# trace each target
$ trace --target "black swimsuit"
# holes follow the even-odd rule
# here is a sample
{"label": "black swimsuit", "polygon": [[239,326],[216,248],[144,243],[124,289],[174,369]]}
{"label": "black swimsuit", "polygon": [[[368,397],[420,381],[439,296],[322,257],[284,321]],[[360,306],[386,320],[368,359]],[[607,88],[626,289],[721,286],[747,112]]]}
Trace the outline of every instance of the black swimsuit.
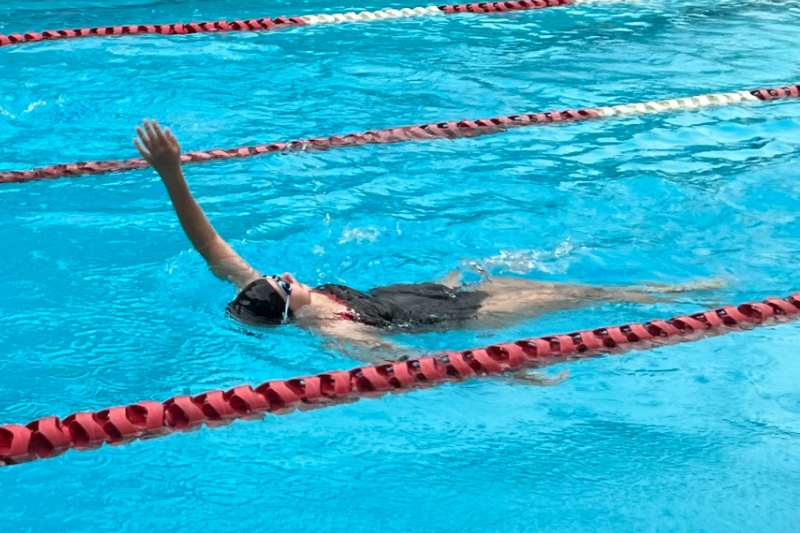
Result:
{"label": "black swimsuit", "polygon": [[327,295],[347,306],[349,318],[360,323],[381,328],[442,329],[457,327],[470,320],[475,319],[483,301],[487,297],[487,293],[480,291],[470,291],[455,289],[436,283],[421,283],[417,284],[397,284],[373,288],[365,293],[343,285],[327,284],[319,287],[314,291]]}

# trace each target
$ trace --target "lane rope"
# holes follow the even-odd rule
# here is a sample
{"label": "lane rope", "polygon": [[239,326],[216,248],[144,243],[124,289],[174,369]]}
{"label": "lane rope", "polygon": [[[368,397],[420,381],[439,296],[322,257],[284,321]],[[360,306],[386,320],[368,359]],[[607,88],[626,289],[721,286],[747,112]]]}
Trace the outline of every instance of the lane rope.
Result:
{"label": "lane rope", "polygon": [[320,408],[379,396],[388,392],[400,392],[550,365],[564,361],[620,353],[633,349],[641,350],[764,326],[786,322],[800,317],[800,291],[785,298],[770,297],[761,302],[730,306],[672,318],[524,340],[374,366],[362,366],[349,371],[336,371],[284,380],[268,381],[257,386],[243,385],[226,391],[216,390],[194,396],[178,395],[164,402],[148,401],[105,409],[95,412],[83,411],[68,416],[62,420],[54,416],[44,417],[24,425],[11,424],[0,426],[0,467],[58,456],[70,449],[87,450],[99,448],[104,444],[119,445],[135,440],[197,429],[203,425],[214,427],[242,418],[262,418],[266,413],[284,414],[297,409]]}
{"label": "lane rope", "polygon": [[[188,152],[181,156],[183,165],[237,158],[247,158],[275,152],[292,152],[319,151],[372,144],[389,144],[423,140],[470,138],[504,132],[513,128],[615,118],[680,111],[696,110],[717,107],[795,98],[800,97],[800,85],[791,85],[783,87],[701,95],[690,97],[575,110],[568,110],[531,114],[518,114],[494,118],[435,123],[391,128],[324,137],[320,137],[235,148]],[[0,183],[15,183],[39,180],[137,170],[150,167],[144,159],[135,158],[122,161],[115,160],[80,162],[60,164],[20,171],[0,171]]]}
{"label": "lane rope", "polygon": [[365,22],[466,13],[497,13],[530,10],[578,4],[628,2],[633,0],[518,0],[518,1],[473,3],[407,8],[391,8],[382,10],[283,17],[242,20],[157,24],[94,27],[66,30],[48,30],[37,32],[14,33],[7,35],[0,34],[0,47],[52,40],[72,39],[86,37],[123,36],[149,34],[160,35],[182,35],[200,33],[271,31],[296,27],[359,22]]}

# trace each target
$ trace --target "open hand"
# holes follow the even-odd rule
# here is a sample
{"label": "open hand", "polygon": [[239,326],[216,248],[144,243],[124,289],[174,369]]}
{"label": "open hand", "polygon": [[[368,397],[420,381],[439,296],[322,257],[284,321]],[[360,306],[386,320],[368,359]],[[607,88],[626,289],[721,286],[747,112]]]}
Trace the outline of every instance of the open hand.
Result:
{"label": "open hand", "polygon": [[181,163],[180,157],[181,149],[177,140],[167,127],[164,131],[155,120],[144,120],[142,126],[136,128],[138,139],[134,137],[134,144],[145,160],[157,171],[163,176],[164,172],[179,170]]}

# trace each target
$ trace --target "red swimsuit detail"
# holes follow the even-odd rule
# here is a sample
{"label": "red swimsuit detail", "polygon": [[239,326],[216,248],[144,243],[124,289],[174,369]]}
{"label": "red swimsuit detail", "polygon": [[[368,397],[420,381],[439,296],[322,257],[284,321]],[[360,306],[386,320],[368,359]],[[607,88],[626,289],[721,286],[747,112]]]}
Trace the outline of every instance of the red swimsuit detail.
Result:
{"label": "red swimsuit detail", "polygon": [[350,309],[345,302],[336,296],[325,292],[312,289],[312,292],[319,294],[328,298],[332,301],[344,307],[346,310],[334,313],[338,320],[344,320],[354,322],[359,322],[357,313]]}

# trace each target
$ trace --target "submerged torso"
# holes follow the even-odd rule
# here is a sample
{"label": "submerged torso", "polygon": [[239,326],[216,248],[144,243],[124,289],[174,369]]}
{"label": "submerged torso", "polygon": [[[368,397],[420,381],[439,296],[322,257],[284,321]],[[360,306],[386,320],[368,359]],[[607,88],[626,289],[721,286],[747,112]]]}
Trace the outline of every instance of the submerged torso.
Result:
{"label": "submerged torso", "polygon": [[453,289],[444,285],[433,283],[421,283],[417,284],[397,284],[373,288],[367,292],[359,291],[343,285],[327,284],[319,287],[314,291],[327,295],[347,308],[347,312],[340,316],[366,325],[387,329],[441,329],[458,326],[476,318],[483,301],[488,295],[484,292]]}

